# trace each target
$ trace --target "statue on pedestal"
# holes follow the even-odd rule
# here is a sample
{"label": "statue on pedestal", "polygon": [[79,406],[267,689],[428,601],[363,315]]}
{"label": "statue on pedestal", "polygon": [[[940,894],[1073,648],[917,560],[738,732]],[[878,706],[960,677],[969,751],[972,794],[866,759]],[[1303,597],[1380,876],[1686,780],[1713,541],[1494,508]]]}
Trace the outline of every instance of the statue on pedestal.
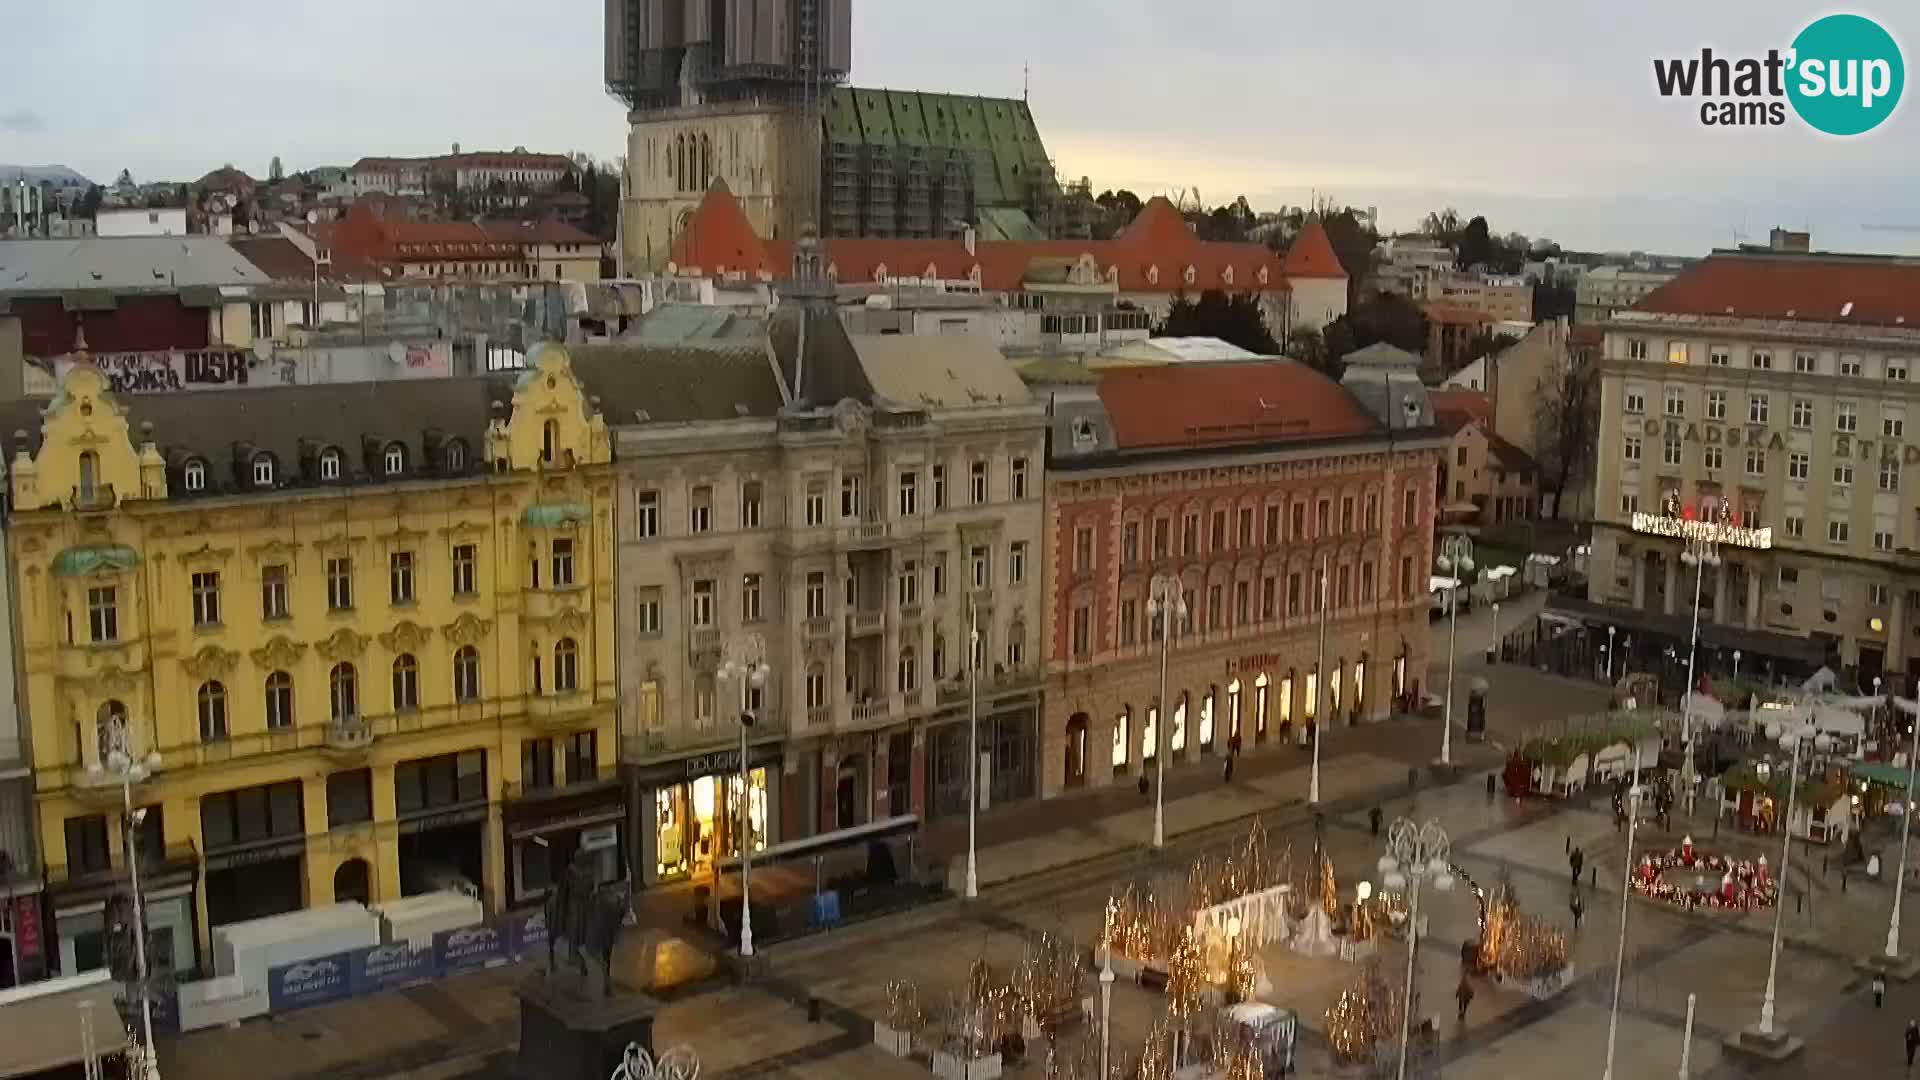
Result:
{"label": "statue on pedestal", "polygon": [[558,977],[559,968],[556,954],[562,937],[574,961],[581,984],[588,979],[588,956],[597,960],[603,973],[603,996],[611,996],[611,953],[625,919],[629,898],[624,883],[600,885],[590,857],[586,851],[576,851],[570,863],[549,891],[545,907],[545,919],[548,930],[548,963],[546,973],[550,979]]}

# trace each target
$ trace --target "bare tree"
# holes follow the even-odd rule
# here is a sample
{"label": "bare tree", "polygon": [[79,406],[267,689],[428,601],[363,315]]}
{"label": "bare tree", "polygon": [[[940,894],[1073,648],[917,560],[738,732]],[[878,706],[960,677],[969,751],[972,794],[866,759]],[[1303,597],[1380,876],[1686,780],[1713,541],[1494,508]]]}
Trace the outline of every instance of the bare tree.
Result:
{"label": "bare tree", "polygon": [[1552,496],[1552,518],[1559,519],[1565,490],[1591,476],[1598,431],[1598,375],[1593,365],[1568,361],[1545,375],[1538,384],[1539,396],[1534,420],[1536,456],[1541,469],[1543,486]]}

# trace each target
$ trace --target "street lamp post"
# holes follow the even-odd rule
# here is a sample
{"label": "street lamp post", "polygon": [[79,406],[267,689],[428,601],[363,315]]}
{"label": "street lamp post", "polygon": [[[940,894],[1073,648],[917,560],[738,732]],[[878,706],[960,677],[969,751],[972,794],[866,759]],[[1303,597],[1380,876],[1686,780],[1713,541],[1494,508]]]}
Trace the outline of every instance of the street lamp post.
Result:
{"label": "street lamp post", "polygon": [[1733,666],[1732,673],[1733,679],[1737,681],[1738,677],[1740,663],[1743,655],[1741,649],[1734,649],[1732,653]]}
{"label": "street lamp post", "polygon": [[1101,998],[1101,1080],[1111,1080],[1110,1061],[1111,1033],[1110,1020],[1112,990],[1115,979],[1115,974],[1111,964],[1111,945],[1103,950],[1103,966],[1099,977]]}
{"label": "street lamp post", "polygon": [[1627,828],[1621,892],[1621,907],[1606,1052],[1606,1062],[1602,1080],[1612,1080],[1618,1016],[1628,921],[1630,895],[1633,867],[1633,845],[1637,822],[1637,809],[1643,790],[1639,782],[1640,762],[1638,746],[1636,742],[1633,761],[1634,767],[1632,783],[1626,794]]}
{"label": "street lamp post", "polygon": [[1188,612],[1179,577],[1162,573],[1151,580],[1147,611],[1150,619],[1159,619],[1161,626],[1161,658],[1159,680],[1159,699],[1154,723],[1155,767],[1156,773],[1152,847],[1157,851],[1164,846],[1164,778],[1166,751],[1165,731],[1171,716],[1167,684],[1172,641],[1178,626]]}
{"label": "street lamp post", "polygon": [[977,605],[969,601],[969,626],[967,662],[969,677],[969,755],[968,812],[968,842],[965,885],[965,899],[976,899],[978,894],[976,818],[979,801],[978,790],[979,775],[978,732],[978,693],[980,640]]}
{"label": "street lamp post", "polygon": [[1487,653],[1487,661],[1489,665],[1497,663],[1501,638],[1501,628],[1499,618],[1500,606],[1497,601],[1491,604],[1491,614],[1492,618]]}
{"label": "street lamp post", "polygon": [[1398,1078],[1406,1079],[1411,1017],[1414,1009],[1414,975],[1420,932],[1419,904],[1422,880],[1431,879],[1436,889],[1443,893],[1451,891],[1454,881],[1449,860],[1450,842],[1445,830],[1434,820],[1419,825],[1409,818],[1399,818],[1389,828],[1386,851],[1377,862],[1383,886],[1397,891],[1405,889],[1409,894],[1408,956],[1399,1047]]}
{"label": "street lamp post", "polygon": [[[1692,696],[1695,690],[1695,668],[1699,636],[1701,602],[1705,569],[1719,566],[1721,559],[1718,550],[1717,532],[1731,525],[1730,503],[1722,496],[1704,523],[1711,527],[1687,532],[1681,560],[1695,569],[1695,591],[1693,600],[1690,641],[1687,659],[1687,684],[1681,700],[1683,725],[1681,779],[1686,802],[1686,813],[1690,818],[1694,813],[1696,780],[1691,733]],[[1678,508],[1678,496],[1670,493],[1667,504],[1670,511]]]}
{"label": "street lamp post", "polygon": [[[1912,741],[1910,745],[1906,794],[1903,807],[1899,864],[1895,868],[1895,889],[1884,955],[1888,961],[1898,960],[1902,899],[1907,866],[1910,825],[1913,815],[1916,761],[1920,759],[1920,715],[1912,719]],[[1875,678],[1876,691],[1881,679]]]}
{"label": "street lamp post", "polygon": [[1609,625],[1608,630],[1607,661],[1607,683],[1610,688],[1613,683],[1613,669],[1615,650],[1615,638],[1617,631],[1617,627]]}
{"label": "street lamp post", "polygon": [[1318,718],[1321,713],[1320,701],[1325,689],[1326,654],[1329,612],[1328,603],[1329,574],[1328,569],[1329,556],[1323,554],[1319,575],[1317,594],[1320,622],[1313,686],[1313,715],[1307,718],[1312,726],[1312,756],[1309,787],[1309,804],[1318,808],[1320,801],[1320,747],[1323,734],[1319,729]]}
{"label": "street lamp post", "polygon": [[1436,559],[1436,565],[1454,581],[1449,591],[1450,625],[1447,677],[1447,698],[1443,714],[1443,739],[1438,764],[1445,766],[1451,765],[1450,753],[1454,691],[1455,646],[1457,639],[1457,617],[1458,593],[1465,576],[1473,573],[1472,543],[1470,537],[1455,533],[1443,537],[1440,554]]}
{"label": "street lamp post", "polygon": [[740,956],[749,959],[753,954],[750,890],[750,863],[752,842],[751,791],[749,784],[748,734],[754,720],[749,704],[751,690],[764,690],[772,671],[766,661],[764,643],[758,634],[746,634],[730,643],[727,656],[718,673],[720,678],[736,682],[739,687],[740,758],[739,763],[739,847],[741,863],[742,908],[740,930]]}
{"label": "street lamp post", "polygon": [[142,1045],[140,1055],[145,1080],[160,1080],[153,1033],[144,903],[141,888],[137,847],[137,831],[144,819],[146,810],[134,811],[130,791],[134,784],[143,782],[159,768],[161,759],[157,751],[151,752],[143,759],[137,759],[133,751],[130,732],[124,715],[112,715],[104,724],[100,748],[103,760],[88,766],[94,775],[109,774],[119,780],[123,797],[123,820],[127,826],[126,860],[129,872],[133,911],[137,984],[142,1018]]}
{"label": "street lamp post", "polygon": [[1801,746],[1811,740],[1816,750],[1824,751],[1832,742],[1826,734],[1815,734],[1810,725],[1784,732],[1780,740],[1783,746],[1791,749],[1788,804],[1781,818],[1783,836],[1781,860],[1776,871],[1779,885],[1776,891],[1774,923],[1767,981],[1757,1030],[1763,1036],[1772,1036],[1774,1032],[1776,978],[1784,914],[1784,890],[1789,877],[1792,839],[1791,824],[1797,788]]}

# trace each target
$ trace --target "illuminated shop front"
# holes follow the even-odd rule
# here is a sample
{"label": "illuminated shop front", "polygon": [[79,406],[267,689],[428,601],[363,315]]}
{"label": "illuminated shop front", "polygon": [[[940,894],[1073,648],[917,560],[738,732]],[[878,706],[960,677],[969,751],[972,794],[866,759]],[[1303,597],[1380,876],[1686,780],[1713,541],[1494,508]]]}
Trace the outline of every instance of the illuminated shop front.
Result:
{"label": "illuminated shop front", "polygon": [[[740,751],[728,750],[637,769],[640,790],[638,806],[642,847],[641,868],[647,884],[712,876],[714,864],[737,856],[742,845]],[[751,747],[745,785],[747,847],[757,852],[778,841],[780,746]]]}

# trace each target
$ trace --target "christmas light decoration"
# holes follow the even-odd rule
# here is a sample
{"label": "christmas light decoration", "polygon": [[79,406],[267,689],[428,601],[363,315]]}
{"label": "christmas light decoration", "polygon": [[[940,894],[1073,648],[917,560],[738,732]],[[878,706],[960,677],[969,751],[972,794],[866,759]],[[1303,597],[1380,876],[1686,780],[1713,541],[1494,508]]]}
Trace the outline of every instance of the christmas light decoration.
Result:
{"label": "christmas light decoration", "polygon": [[[1764,857],[1756,861],[1738,860],[1724,855],[1696,851],[1690,841],[1681,848],[1647,853],[1637,865],[1630,886],[1636,894],[1690,911],[1701,909],[1742,912],[1777,904],[1779,890]],[[1705,884],[1692,888],[1684,888],[1666,879],[1665,875],[1672,870],[1684,870]]]}
{"label": "christmas light decoration", "polygon": [[1326,1013],[1325,1026],[1328,1041],[1337,1059],[1344,1064],[1365,1064],[1374,1062],[1377,1044],[1398,1032],[1402,993],[1388,985],[1377,961],[1369,961],[1356,982],[1343,991]]}

